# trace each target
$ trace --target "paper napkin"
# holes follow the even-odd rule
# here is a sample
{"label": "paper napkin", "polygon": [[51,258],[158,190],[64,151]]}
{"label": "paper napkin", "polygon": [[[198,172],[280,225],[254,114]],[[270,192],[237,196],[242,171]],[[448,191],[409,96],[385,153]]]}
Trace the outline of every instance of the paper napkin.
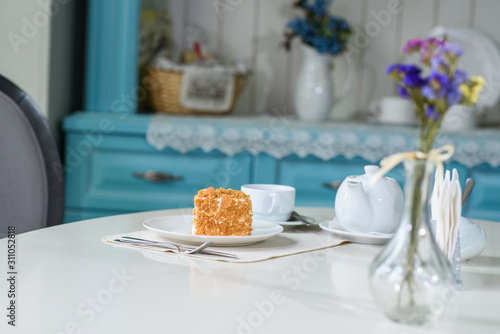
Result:
{"label": "paper napkin", "polygon": [[444,176],[437,171],[436,172],[434,186],[431,198],[431,218],[435,223],[435,234],[437,243],[452,264],[455,260],[455,252],[459,236],[459,221],[461,216],[462,206],[461,198],[462,192],[459,180],[458,171],[454,168],[450,179],[450,170],[446,171]]}

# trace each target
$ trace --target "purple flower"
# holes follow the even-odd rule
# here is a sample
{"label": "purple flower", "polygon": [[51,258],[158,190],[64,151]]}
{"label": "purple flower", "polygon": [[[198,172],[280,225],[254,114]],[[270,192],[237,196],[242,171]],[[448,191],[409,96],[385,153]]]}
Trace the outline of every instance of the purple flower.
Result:
{"label": "purple flower", "polygon": [[421,92],[423,96],[430,100],[438,98],[443,98],[446,94],[446,88],[449,84],[449,80],[447,76],[443,74],[436,72],[431,72],[431,74],[429,75],[427,84],[423,87]]}
{"label": "purple flower", "polygon": [[[426,116],[430,119],[439,119],[443,110],[453,105],[461,103],[464,98],[460,86],[469,82],[468,76],[466,72],[455,68],[458,57],[462,55],[463,51],[459,48],[457,44],[452,43],[446,44],[445,40],[432,37],[423,40],[419,39],[409,41],[406,45],[404,50],[409,53],[416,52],[420,55],[420,66],[411,64],[392,64],[387,67],[386,72],[398,83],[397,90],[398,94],[404,98],[413,98],[414,102],[424,108]],[[425,67],[430,68],[430,73],[427,77],[422,74]]]}
{"label": "purple flower", "polygon": [[401,86],[398,86],[397,89],[398,94],[403,98],[408,99],[410,96],[408,91],[405,87]]}
{"label": "purple flower", "polygon": [[422,78],[420,75],[422,70],[418,69],[418,71],[414,71],[414,70],[407,72],[403,80],[404,85],[412,88],[424,86],[427,82],[427,80]]}
{"label": "purple flower", "polygon": [[429,85],[426,85],[422,87],[421,92],[422,96],[423,96],[430,100],[436,99],[437,97],[436,93],[433,88]]}
{"label": "purple flower", "polygon": [[431,67],[432,71],[441,72],[446,72],[449,67],[449,65],[445,58],[440,54],[438,54],[431,58]]}
{"label": "purple flower", "polygon": [[417,75],[421,73],[422,70],[417,66],[408,64],[393,64],[388,66],[386,70],[386,74],[390,74],[395,71],[402,74],[406,75],[410,74],[411,75],[417,74]]}
{"label": "purple flower", "polygon": [[424,44],[427,46],[431,45],[436,46],[442,46],[446,44],[445,40],[443,39],[439,39],[435,37],[429,37],[424,40]]}
{"label": "purple flower", "polygon": [[436,111],[434,106],[433,105],[429,105],[427,109],[425,114],[427,118],[432,119],[435,121],[439,118],[439,112]]}
{"label": "purple flower", "polygon": [[419,67],[414,65],[403,65],[402,68],[402,72],[406,74],[407,75],[420,75],[420,74],[422,71],[423,70]]}
{"label": "purple flower", "polygon": [[425,112],[425,116],[428,118],[432,119],[436,121],[439,119],[439,113],[433,105],[429,105],[431,106],[428,106],[426,111]]}
{"label": "purple flower", "polygon": [[403,89],[398,93],[403,97],[409,97],[408,92],[404,87],[413,88],[418,88],[424,86],[428,81],[420,76],[422,71],[418,66],[407,64],[393,64],[388,66],[386,70],[386,74],[394,74],[399,75],[402,80],[402,85],[399,89]]}
{"label": "purple flower", "polygon": [[462,70],[456,70],[453,79],[453,85],[459,86],[467,81],[468,81],[468,76],[466,72]]}
{"label": "purple flower", "polygon": [[463,96],[462,92],[454,87],[450,89],[449,89],[447,93],[447,100],[448,106],[451,106],[460,103],[462,100]]}
{"label": "purple flower", "polygon": [[441,44],[439,50],[444,53],[458,57],[462,56],[463,52],[463,50],[455,43],[446,43],[442,45]]}
{"label": "purple flower", "polygon": [[416,51],[420,49],[424,42],[424,40],[420,39],[412,39],[414,40],[409,40],[405,46],[403,48],[403,52],[406,53],[413,52],[411,51]]}
{"label": "purple flower", "polygon": [[400,69],[401,64],[392,64],[387,67],[385,72],[386,74],[390,74],[395,71],[400,72],[401,72]]}
{"label": "purple flower", "polygon": [[[445,75],[437,72],[433,72],[429,75],[428,82],[426,85],[422,87],[421,94],[425,97],[430,100],[441,99],[446,100],[448,106],[454,105],[458,103],[462,100],[463,96],[458,84],[449,78]],[[465,73],[460,73],[461,76]]]}

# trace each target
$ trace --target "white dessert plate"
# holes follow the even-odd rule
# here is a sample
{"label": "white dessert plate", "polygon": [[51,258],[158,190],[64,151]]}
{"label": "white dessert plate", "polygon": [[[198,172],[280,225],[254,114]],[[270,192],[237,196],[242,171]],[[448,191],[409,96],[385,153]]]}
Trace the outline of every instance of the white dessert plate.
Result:
{"label": "white dessert plate", "polygon": [[214,242],[213,246],[243,246],[252,244],[269,239],[279,234],[283,231],[283,227],[275,223],[257,220],[253,220],[253,228],[252,235],[248,236],[210,236],[192,235],[190,234],[193,215],[178,215],[176,216],[166,216],[149,219],[143,222],[143,226],[147,229],[157,233],[171,240],[191,244],[201,244],[208,241]]}
{"label": "white dessert plate", "polygon": [[339,238],[357,243],[379,245],[385,244],[391,239],[394,234],[374,233],[367,233],[351,232],[347,231],[339,224],[335,218],[330,221],[324,221],[319,224],[320,228],[324,230],[332,233]]}

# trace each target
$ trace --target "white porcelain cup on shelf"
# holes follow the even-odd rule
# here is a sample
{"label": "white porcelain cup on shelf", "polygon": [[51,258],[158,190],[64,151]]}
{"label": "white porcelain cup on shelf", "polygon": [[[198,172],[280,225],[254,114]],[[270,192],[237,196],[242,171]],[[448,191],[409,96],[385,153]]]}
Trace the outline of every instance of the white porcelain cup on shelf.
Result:
{"label": "white porcelain cup on shelf", "polygon": [[444,132],[456,132],[469,131],[474,129],[477,127],[478,119],[478,112],[477,108],[473,107],[469,107],[462,105],[454,105],[449,108],[444,117],[441,126],[441,130]]}
{"label": "white porcelain cup on shelf", "polygon": [[249,184],[241,186],[241,190],[246,194],[249,195],[252,202],[253,218],[256,219],[271,221],[284,221],[288,220],[295,206],[295,188],[289,186],[270,184]]}
{"label": "white porcelain cup on shelf", "polygon": [[416,124],[415,107],[411,101],[397,96],[387,96],[372,102],[370,105],[370,110],[374,115],[376,120],[381,123],[393,124],[410,125]]}

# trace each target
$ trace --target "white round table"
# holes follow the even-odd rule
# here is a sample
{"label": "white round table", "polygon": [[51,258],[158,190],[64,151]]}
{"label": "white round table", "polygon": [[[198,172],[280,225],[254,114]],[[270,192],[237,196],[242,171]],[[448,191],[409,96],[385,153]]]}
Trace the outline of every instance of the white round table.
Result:
{"label": "white round table", "polygon": [[[159,216],[190,213],[188,209],[137,213],[89,220],[48,228],[23,234],[17,236],[16,250],[15,327],[8,325],[9,300],[7,296],[10,286],[6,279],[2,279],[0,285],[2,311],[0,333],[68,334],[79,333],[221,333],[384,333],[500,333],[500,224],[480,221],[488,235],[487,247],[483,254],[462,265],[462,277],[465,288],[447,308],[446,312],[430,325],[423,328],[396,324],[387,319],[375,306],[368,289],[367,272],[370,261],[384,247],[350,243],[324,250],[248,264],[226,263],[187,258],[172,254],[154,254],[110,246],[100,241],[103,236],[142,230],[141,223],[146,219]],[[333,218],[333,210],[322,208],[298,208],[299,213],[315,217],[319,221]],[[7,239],[1,239],[0,245],[3,260],[2,269],[7,267]],[[9,278],[8,269],[4,269],[4,277]]]}

